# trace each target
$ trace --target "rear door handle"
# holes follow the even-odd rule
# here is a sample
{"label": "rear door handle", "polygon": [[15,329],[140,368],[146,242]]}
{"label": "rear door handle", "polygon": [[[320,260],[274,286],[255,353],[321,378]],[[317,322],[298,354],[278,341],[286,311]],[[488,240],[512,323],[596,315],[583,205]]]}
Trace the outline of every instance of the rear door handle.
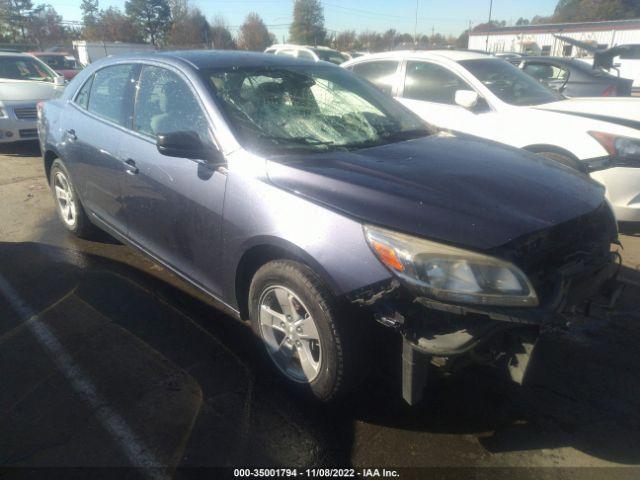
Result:
{"label": "rear door handle", "polygon": [[136,166],[136,164],[134,160],[129,158],[124,161],[125,166],[127,174],[133,175],[138,174],[139,170]]}
{"label": "rear door handle", "polygon": [[74,129],[68,129],[66,132],[69,139],[73,141],[77,140],[77,137]]}

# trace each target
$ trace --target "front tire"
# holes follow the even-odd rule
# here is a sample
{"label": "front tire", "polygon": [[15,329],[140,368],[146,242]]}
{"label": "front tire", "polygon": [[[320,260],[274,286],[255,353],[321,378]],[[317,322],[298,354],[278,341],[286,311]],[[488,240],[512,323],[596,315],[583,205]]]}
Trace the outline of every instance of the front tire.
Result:
{"label": "front tire", "polygon": [[346,307],[341,305],[315,272],[305,265],[298,262],[287,260],[276,260],[266,264],[259,269],[252,280],[249,293],[249,304],[252,327],[265,346],[270,360],[280,373],[289,380],[294,388],[308,392],[314,398],[323,402],[329,402],[342,397],[356,386],[364,374],[363,368],[359,365],[361,338],[357,333],[358,318],[345,318]]}
{"label": "front tire", "polygon": [[91,223],[85,212],[69,175],[63,163],[60,159],[56,159],[53,163],[51,168],[49,181],[56,205],[56,209],[59,217],[64,227],[76,236],[83,238],[91,238],[95,232],[95,228]]}

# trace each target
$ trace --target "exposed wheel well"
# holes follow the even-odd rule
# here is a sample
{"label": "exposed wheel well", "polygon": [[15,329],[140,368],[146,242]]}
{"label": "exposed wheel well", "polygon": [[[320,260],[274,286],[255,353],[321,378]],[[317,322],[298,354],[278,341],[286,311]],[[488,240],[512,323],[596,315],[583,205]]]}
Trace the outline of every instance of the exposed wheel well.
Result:
{"label": "exposed wheel well", "polygon": [[51,150],[47,150],[44,155],[44,167],[47,180],[47,184],[49,181],[51,169],[53,162],[59,157],[56,153]]}
{"label": "exposed wheel well", "polygon": [[240,312],[240,317],[244,320],[249,319],[248,298],[249,288],[253,277],[259,268],[268,262],[279,259],[284,259],[295,260],[307,264],[300,256],[282,247],[271,245],[259,245],[249,249],[242,257],[236,270],[235,287],[237,305]]}
{"label": "exposed wheel well", "polygon": [[543,144],[539,145],[532,145],[524,147],[524,149],[533,153],[538,154],[549,152],[555,154],[566,157],[567,161],[562,163],[575,169],[581,172],[585,172],[586,170],[584,165],[574,154],[567,150],[553,145],[548,145]]}

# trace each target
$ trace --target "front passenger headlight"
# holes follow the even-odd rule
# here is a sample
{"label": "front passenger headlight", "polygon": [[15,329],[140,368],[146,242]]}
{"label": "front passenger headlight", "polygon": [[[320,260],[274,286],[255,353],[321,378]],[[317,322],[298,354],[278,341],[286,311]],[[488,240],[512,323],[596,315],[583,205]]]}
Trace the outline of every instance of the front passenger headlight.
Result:
{"label": "front passenger headlight", "polygon": [[364,230],[367,241],[380,261],[395,274],[425,296],[447,302],[502,306],[537,306],[539,302],[534,289],[527,277],[518,267],[500,259],[373,226],[365,226]]}

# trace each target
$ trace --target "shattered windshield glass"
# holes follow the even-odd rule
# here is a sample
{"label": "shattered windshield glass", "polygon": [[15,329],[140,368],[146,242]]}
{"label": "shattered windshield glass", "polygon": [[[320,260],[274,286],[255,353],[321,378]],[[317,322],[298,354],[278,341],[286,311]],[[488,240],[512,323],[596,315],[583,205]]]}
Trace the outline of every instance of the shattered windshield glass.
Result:
{"label": "shattered windshield glass", "polygon": [[283,67],[271,68],[256,67],[217,69],[204,72],[233,129],[246,148],[262,153],[285,153],[293,150],[322,151],[333,149],[359,149],[428,135],[432,132],[421,120],[388,97],[343,69],[324,66],[299,66]]}
{"label": "shattered windshield glass", "polygon": [[475,59],[458,62],[468,70],[494,94],[503,101],[510,104],[520,106],[537,105],[557,101],[563,98],[560,94],[553,91],[508,62],[501,59]]}

